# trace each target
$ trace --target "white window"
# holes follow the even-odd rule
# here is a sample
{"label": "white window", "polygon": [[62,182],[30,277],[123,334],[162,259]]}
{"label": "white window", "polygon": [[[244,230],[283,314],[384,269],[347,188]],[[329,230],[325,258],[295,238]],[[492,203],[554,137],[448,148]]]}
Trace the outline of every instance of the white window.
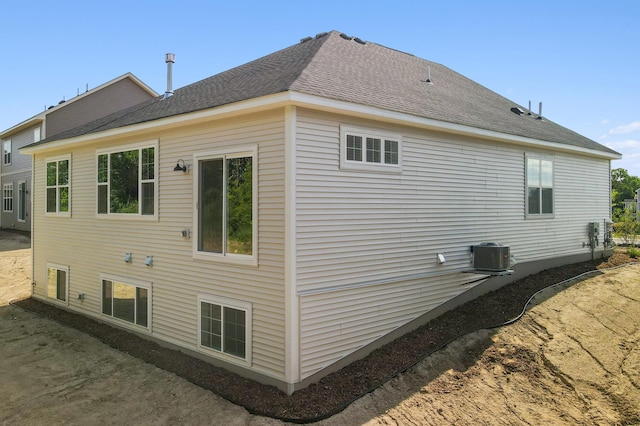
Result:
{"label": "white window", "polygon": [[13,183],[3,184],[3,212],[13,212]]}
{"label": "white window", "polygon": [[67,156],[59,158],[46,160],[46,213],[69,215],[70,211],[70,178],[71,174],[70,165],[71,163],[70,156]]}
{"label": "white window", "polygon": [[340,157],[341,168],[346,169],[379,171],[400,172],[402,159],[402,140],[401,135],[383,132],[384,131],[347,126],[341,126]]}
{"label": "white window", "polygon": [[41,129],[42,128],[38,127],[34,129],[34,142],[37,142],[41,140]]}
{"label": "white window", "polygon": [[26,218],[26,204],[27,194],[26,185],[26,181],[22,180],[18,182],[17,218],[18,222],[25,222]]}
{"label": "white window", "polygon": [[526,155],[526,207],[527,215],[533,217],[553,217],[554,211],[554,165],[553,158],[544,156]]}
{"label": "white window", "polygon": [[116,215],[157,217],[157,182],[156,175],[157,153],[157,143],[152,144],[146,144],[122,150],[104,151],[98,152],[97,159],[97,214],[102,215]]}
{"label": "white window", "polygon": [[255,167],[256,149],[254,146],[250,151],[198,154],[194,157],[194,185],[196,205],[194,212],[195,233],[194,246],[196,256],[252,263],[257,263],[256,237],[257,225],[257,173],[253,171]]}
{"label": "white window", "polygon": [[5,165],[10,165],[12,161],[12,143],[11,139],[3,141],[2,145],[3,163]]}
{"label": "white window", "polygon": [[213,352],[226,359],[233,361],[240,361],[247,364],[251,364],[251,342],[252,308],[250,303],[241,301],[209,296],[199,296],[198,301],[199,310],[198,314],[199,320],[199,348],[205,352]]}
{"label": "white window", "polygon": [[102,292],[102,299],[101,301],[103,314],[147,329],[150,327],[150,315],[151,283],[145,282],[126,280],[114,277],[104,275],[101,282]]}
{"label": "white window", "polygon": [[68,299],[69,281],[69,266],[58,265],[49,263],[47,265],[47,296],[53,300],[67,303]]}

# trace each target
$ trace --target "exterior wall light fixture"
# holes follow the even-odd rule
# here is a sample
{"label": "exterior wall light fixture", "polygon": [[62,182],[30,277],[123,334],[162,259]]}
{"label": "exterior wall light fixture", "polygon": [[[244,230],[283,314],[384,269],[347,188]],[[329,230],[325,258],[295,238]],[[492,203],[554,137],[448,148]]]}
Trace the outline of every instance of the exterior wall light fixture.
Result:
{"label": "exterior wall light fixture", "polygon": [[126,252],[123,260],[127,263],[131,263],[132,261],[132,253],[130,252]]}
{"label": "exterior wall light fixture", "polygon": [[153,256],[147,256],[145,260],[144,264],[148,266],[153,266]]}
{"label": "exterior wall light fixture", "polygon": [[179,159],[177,162],[177,163],[173,170],[176,171],[181,171],[184,173],[186,173],[187,169],[187,167],[184,161],[185,160]]}

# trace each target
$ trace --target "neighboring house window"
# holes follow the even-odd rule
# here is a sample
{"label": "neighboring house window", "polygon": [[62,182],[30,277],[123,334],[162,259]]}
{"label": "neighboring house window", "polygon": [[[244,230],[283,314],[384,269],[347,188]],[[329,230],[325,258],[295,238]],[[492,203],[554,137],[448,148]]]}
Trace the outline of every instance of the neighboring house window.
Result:
{"label": "neighboring house window", "polygon": [[55,213],[68,214],[70,211],[70,157],[46,160],[46,213]]}
{"label": "neighboring house window", "polygon": [[38,127],[34,129],[34,142],[37,142],[41,140],[41,129],[42,128]]}
{"label": "neighboring house window", "polygon": [[132,283],[104,276],[102,279],[102,313],[109,316],[140,326],[147,328],[149,327],[150,309],[150,299],[151,283]]}
{"label": "neighboring house window", "polygon": [[155,216],[157,199],[156,194],[156,158],[157,150],[156,146],[146,146],[138,148],[98,153],[97,164],[97,214],[123,214],[132,215]]}
{"label": "neighboring house window", "polygon": [[227,299],[202,296],[199,300],[199,346],[205,350],[212,350],[244,361],[250,364],[251,344],[251,327],[252,309],[250,303]]}
{"label": "neighboring house window", "polygon": [[69,266],[64,266],[52,264],[47,264],[47,296],[52,299],[65,302],[68,300]]}
{"label": "neighboring house window", "polygon": [[26,181],[18,181],[18,190],[17,213],[17,220],[20,222],[25,222],[26,218],[26,197],[27,193],[26,188]]}
{"label": "neighboring house window", "polygon": [[10,165],[12,161],[12,143],[10,139],[8,140],[3,141],[2,149],[3,155],[3,164],[6,165]]}
{"label": "neighboring house window", "polygon": [[544,157],[527,156],[526,161],[527,167],[526,171],[527,191],[527,195],[526,202],[528,215],[545,216],[552,216],[554,212],[554,174],[553,159]]}
{"label": "neighboring house window", "polygon": [[13,183],[3,184],[3,212],[13,212]]}
{"label": "neighboring house window", "polygon": [[256,153],[255,149],[251,151],[217,154],[195,155],[196,168],[196,208],[194,221],[197,229],[197,253],[207,256],[223,256],[240,260],[255,261],[256,247],[256,189],[257,175],[254,171]]}
{"label": "neighboring house window", "polygon": [[341,168],[348,169],[357,169],[399,172],[401,168],[402,140],[400,134],[392,134],[377,130],[359,128],[347,126],[341,126],[341,142],[340,146]]}

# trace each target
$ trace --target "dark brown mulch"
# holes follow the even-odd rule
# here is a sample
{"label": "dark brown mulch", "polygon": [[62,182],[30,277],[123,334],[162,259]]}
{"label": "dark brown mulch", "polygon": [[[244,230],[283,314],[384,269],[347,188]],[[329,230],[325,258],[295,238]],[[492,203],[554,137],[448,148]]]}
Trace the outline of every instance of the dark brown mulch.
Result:
{"label": "dark brown mulch", "polygon": [[234,403],[243,406],[251,413],[301,423],[316,421],[328,417],[342,410],[354,400],[376,388],[421,360],[426,356],[459,336],[482,329],[496,327],[518,316],[531,296],[538,291],[551,285],[592,270],[616,266],[635,261],[622,250],[617,250],[608,260],[589,261],[550,269],[524,278],[502,288],[484,295],[444,314],[418,329],[403,336],[344,368],[323,378],[318,382],[289,396],[272,386],[268,386],[243,378],[203,361],[157,344],[117,328],[30,298],[14,303],[19,307],[86,333],[113,347],[180,376],[197,385],[209,390]]}

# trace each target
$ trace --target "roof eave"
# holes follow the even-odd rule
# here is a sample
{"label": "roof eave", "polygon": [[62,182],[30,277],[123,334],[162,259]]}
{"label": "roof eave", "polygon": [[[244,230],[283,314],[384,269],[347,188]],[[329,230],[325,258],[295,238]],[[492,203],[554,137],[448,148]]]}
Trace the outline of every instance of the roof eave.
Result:
{"label": "roof eave", "polygon": [[40,123],[44,121],[46,116],[50,113],[58,110],[83,98],[91,95],[111,85],[127,78],[131,80],[143,90],[153,97],[157,97],[159,94],[129,71],[128,72],[117,77],[98,86],[57,105],[53,106],[6,130],[0,133],[0,139],[5,138],[25,129]]}
{"label": "roof eave", "polygon": [[618,159],[622,158],[621,154],[590,149],[548,141],[514,135],[452,123],[417,116],[348,102],[334,100],[301,93],[291,92],[291,100],[294,105],[327,111],[346,114],[398,124],[455,134],[518,145],[568,152],[610,159]]}
{"label": "roof eave", "polygon": [[30,127],[34,126],[43,122],[46,112],[42,112],[26,120],[11,127],[0,133],[0,139],[4,139],[9,137]]}
{"label": "roof eave", "polygon": [[20,149],[21,153],[29,154],[56,149],[73,145],[92,143],[117,137],[124,137],[172,128],[195,124],[213,119],[221,119],[239,115],[257,112],[290,105],[387,122],[483,139],[535,148],[574,153],[613,160],[623,158],[620,154],[590,149],[569,145],[519,136],[426,118],[388,110],[291,91],[280,93],[247,100],[212,108],[118,128],[50,142],[45,144],[28,146]]}

